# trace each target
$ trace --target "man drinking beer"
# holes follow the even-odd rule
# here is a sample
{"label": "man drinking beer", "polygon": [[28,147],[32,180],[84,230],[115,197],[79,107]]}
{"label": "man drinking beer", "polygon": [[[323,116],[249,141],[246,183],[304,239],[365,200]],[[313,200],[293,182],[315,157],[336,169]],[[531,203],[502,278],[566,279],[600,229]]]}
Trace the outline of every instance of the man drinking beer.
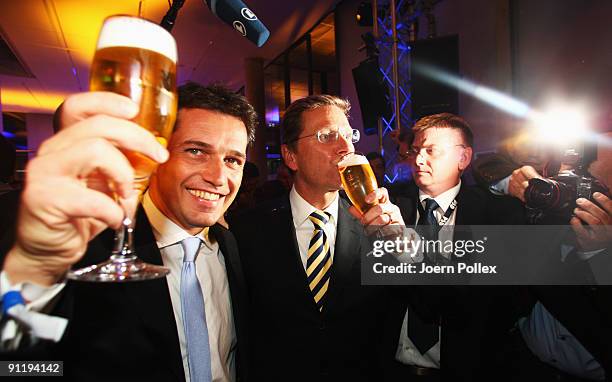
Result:
{"label": "man drinking beer", "polygon": [[[360,259],[369,247],[362,224],[349,213],[349,203],[338,195],[342,185],[337,165],[344,156],[354,151],[354,144],[358,139],[358,132],[352,129],[347,119],[350,104],[346,101],[330,95],[315,95],[295,101],[286,111],[281,125],[283,160],[294,173],[294,184],[289,194],[274,208],[261,208],[230,224],[239,244],[251,299],[250,319],[254,330],[251,337],[250,370],[255,380],[281,381],[366,380],[379,381],[382,374],[378,361],[380,357],[393,358],[393,346],[385,348],[379,341],[383,327],[381,313],[388,308],[388,297],[383,288],[361,286]],[[391,223],[401,224],[402,220],[399,209],[390,203],[385,189],[378,189],[366,199],[371,206],[362,219],[364,225],[379,226]]]}

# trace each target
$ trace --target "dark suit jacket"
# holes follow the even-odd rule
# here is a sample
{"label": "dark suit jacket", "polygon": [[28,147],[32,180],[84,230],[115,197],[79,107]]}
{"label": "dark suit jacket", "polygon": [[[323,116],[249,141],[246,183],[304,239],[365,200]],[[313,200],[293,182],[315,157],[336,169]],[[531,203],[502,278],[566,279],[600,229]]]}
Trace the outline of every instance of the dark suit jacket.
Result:
{"label": "dark suit jacket", "polygon": [[[422,319],[431,321],[440,316],[442,326],[441,349],[441,369],[444,380],[457,380],[468,381],[479,380],[499,372],[494,370],[496,366],[495,351],[522,312],[522,306],[516,298],[516,288],[506,287],[463,286],[417,286],[405,288],[406,301]],[[454,225],[523,224],[524,220],[521,204],[513,199],[493,195],[479,188],[462,185],[456,199],[458,204]],[[412,181],[394,200],[400,208],[404,219],[407,225],[414,225],[416,221],[416,204],[418,200],[418,189]],[[469,239],[469,232],[460,232],[461,237],[455,235],[454,239]],[[399,339],[399,332],[394,335]]]}
{"label": "dark suit jacket", "polygon": [[[106,283],[68,282],[51,314],[68,317],[69,323],[63,338],[58,344],[44,343],[24,350],[23,357],[64,361],[64,374],[69,380],[90,381],[185,381],[177,329],[166,278],[149,281],[120,283]],[[246,306],[247,297],[244,279],[235,241],[231,233],[216,224],[210,231],[218,241],[225,258],[238,343],[237,358],[238,377],[246,377],[247,372],[243,353],[248,345]],[[137,254],[145,262],[162,265],[161,255],[156,245],[148,219],[141,208],[137,220],[135,240]],[[108,258],[112,242],[112,231],[106,231],[90,243],[87,253],[77,267],[98,263]],[[3,358],[16,359],[21,355],[5,354]]]}
{"label": "dark suit jacket", "polygon": [[[590,352],[605,370],[609,380],[612,372],[612,287],[606,286],[534,286],[529,289],[533,294],[560,323]],[[609,252],[603,256],[610,256]]]}
{"label": "dark suit jacket", "polygon": [[[609,285],[601,286],[534,286],[529,289],[534,301],[539,300],[556,319],[564,325],[597,360],[606,370],[608,379],[612,373],[612,306],[610,302],[612,298],[612,289]],[[475,161],[474,166],[476,178],[485,187],[511,174],[513,170],[521,166],[503,149],[498,153],[484,156]],[[608,269],[612,269],[609,259],[610,247],[606,253],[597,254],[598,259],[589,260],[598,262],[594,267],[604,267]],[[591,273],[586,264],[571,264],[568,271],[582,278],[581,273]]]}
{"label": "dark suit jacket", "polygon": [[289,200],[286,196],[276,207],[259,209],[229,224],[239,244],[251,299],[251,336],[250,371],[257,381],[301,381],[380,380],[379,357],[392,357],[396,346],[381,351],[383,310],[388,308],[387,295],[383,287],[361,285],[360,268],[360,257],[369,246],[360,223],[347,212],[348,203],[340,198],[334,257],[330,283],[323,311],[319,312],[307,283],[306,275],[299,253]]}

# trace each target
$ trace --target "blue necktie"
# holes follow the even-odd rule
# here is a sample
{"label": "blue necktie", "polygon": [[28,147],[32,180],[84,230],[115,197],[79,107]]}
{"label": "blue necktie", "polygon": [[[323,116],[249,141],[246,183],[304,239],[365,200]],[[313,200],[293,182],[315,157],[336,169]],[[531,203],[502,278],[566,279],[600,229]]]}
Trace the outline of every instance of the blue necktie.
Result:
{"label": "blue necktie", "polygon": [[181,274],[180,293],[183,323],[187,348],[190,377],[191,382],[208,382],[212,381],[211,363],[209,340],[203,296],[201,288],[196,272],[195,260],[201,243],[200,239],[196,237],[188,237],[181,242],[184,252],[183,264]]}

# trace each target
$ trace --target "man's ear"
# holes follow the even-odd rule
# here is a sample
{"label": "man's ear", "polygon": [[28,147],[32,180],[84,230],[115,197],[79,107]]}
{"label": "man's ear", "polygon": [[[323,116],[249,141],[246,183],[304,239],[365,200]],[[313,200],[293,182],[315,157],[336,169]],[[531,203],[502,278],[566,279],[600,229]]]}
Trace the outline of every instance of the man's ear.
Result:
{"label": "man's ear", "polygon": [[283,144],[282,146],[281,144],[281,151],[283,159],[288,168],[292,170],[293,171],[297,171],[298,165],[297,167],[297,162],[295,158],[295,154],[287,145]]}
{"label": "man's ear", "polygon": [[469,165],[471,161],[473,153],[473,151],[471,147],[465,147],[462,151],[460,155],[459,162],[458,164],[459,170],[464,171]]}

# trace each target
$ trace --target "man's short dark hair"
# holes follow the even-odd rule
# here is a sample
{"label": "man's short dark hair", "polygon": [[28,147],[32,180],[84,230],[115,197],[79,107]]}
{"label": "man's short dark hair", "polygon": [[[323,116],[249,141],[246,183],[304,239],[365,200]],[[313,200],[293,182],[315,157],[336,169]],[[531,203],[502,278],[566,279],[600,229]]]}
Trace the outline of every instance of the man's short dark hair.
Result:
{"label": "man's short dark hair", "polygon": [[327,106],[336,106],[344,113],[347,118],[349,117],[350,105],[349,101],[332,95],[313,95],[294,101],[286,110],[280,127],[282,140],[282,143],[287,145],[290,149],[295,150],[295,142],[299,137],[303,130],[302,115],[304,112]]}
{"label": "man's short dark hair", "polygon": [[441,113],[423,117],[416,122],[411,131],[415,134],[430,128],[449,128],[459,130],[463,138],[464,143],[469,147],[473,147],[473,133],[468,123],[462,118],[451,113]]}
{"label": "man's short dark hair", "polygon": [[254,142],[256,129],[258,124],[258,117],[253,107],[244,96],[238,94],[219,84],[213,84],[204,86],[194,82],[188,82],[178,88],[178,106],[179,110],[184,108],[203,109],[215,111],[235,117],[241,120],[247,129],[248,143]]}

